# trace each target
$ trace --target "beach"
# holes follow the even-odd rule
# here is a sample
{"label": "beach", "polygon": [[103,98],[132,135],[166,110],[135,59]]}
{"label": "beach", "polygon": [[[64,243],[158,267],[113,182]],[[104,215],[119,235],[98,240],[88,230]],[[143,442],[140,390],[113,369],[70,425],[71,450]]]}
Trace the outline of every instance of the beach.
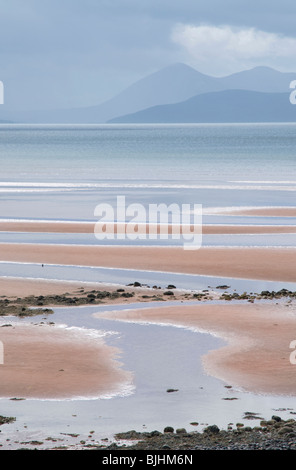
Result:
{"label": "beach", "polygon": [[[235,304],[225,301],[215,305],[207,304],[207,296],[199,306],[165,306],[108,313],[106,318],[124,321],[144,321],[160,324],[170,324],[209,332],[226,340],[229,344],[221,350],[210,352],[204,359],[204,364],[207,371],[214,376],[244,388],[249,391],[290,395],[294,393],[296,375],[294,367],[289,361],[289,345],[293,339],[293,330],[296,324],[295,301],[287,305],[280,298],[280,305],[272,300],[262,305],[260,301],[248,303],[250,297]],[[190,253],[181,248],[121,247],[81,247],[18,245],[0,245],[1,261],[53,263],[99,266],[155,270],[161,269],[171,272],[218,275],[232,277],[258,278],[282,281],[293,281],[296,251],[283,249],[201,249]],[[54,309],[56,296],[67,292],[67,296],[77,299],[88,290],[95,293],[99,285],[91,284],[52,282],[41,280],[0,279],[1,293],[12,300],[20,295],[52,296],[50,306]],[[122,291],[134,294],[124,299],[118,293],[116,298],[108,297],[104,298],[103,304],[131,304],[152,299],[156,289],[146,288],[140,285],[136,287],[126,285]],[[5,382],[7,388],[11,382],[10,394],[14,395],[14,382],[10,379],[15,375],[22,391],[22,381],[30,381],[31,370],[17,375],[10,368],[11,374]],[[59,388],[65,395],[75,393],[75,386],[72,391],[73,381],[66,378],[65,382],[59,382]],[[174,301],[187,300],[187,296],[173,289],[173,297]],[[93,393],[92,388],[82,374],[78,380],[83,382],[86,392]],[[81,358],[81,348],[85,348],[83,342],[77,344],[73,338],[73,350],[78,347],[76,356]],[[29,354],[33,355],[34,349],[39,358],[34,341],[35,331],[32,327],[32,345]],[[117,292],[116,286],[100,286],[101,290],[108,289],[113,294]],[[15,354],[21,354],[22,342],[14,344]],[[156,291],[159,300],[165,301],[164,289]],[[32,384],[32,393],[38,396],[38,387]],[[59,331],[57,335],[57,345],[64,332]],[[8,330],[4,330],[2,336],[6,343]],[[219,295],[211,293],[210,299],[219,299]],[[103,366],[107,370],[106,358],[103,353]],[[30,328],[26,328],[24,338],[30,335]],[[92,356],[90,349],[89,358],[83,354],[84,361],[88,361]],[[54,384],[49,370],[47,380]],[[60,354],[66,358],[66,352],[61,348]],[[56,338],[52,335],[50,345],[54,344]],[[16,337],[22,338],[23,334],[21,329]],[[46,384],[43,375],[37,379]],[[100,373],[103,385],[109,383],[103,379]],[[69,356],[73,356],[69,347]],[[3,390],[8,392],[9,388]]]}
{"label": "beach", "polygon": [[[217,423],[226,430],[229,422],[239,422],[246,411],[254,411],[253,428],[258,415],[267,420],[277,411],[284,421],[294,413],[295,367],[290,360],[296,327],[296,294],[295,263],[296,208],[292,205],[295,186],[293,181],[294,147],[290,126],[225,126],[164,126],[116,128],[94,127],[12,128],[5,131],[2,139],[13,139],[19,144],[14,148],[2,148],[3,179],[0,183],[3,196],[0,218],[0,340],[4,347],[4,361],[1,365],[0,404],[4,405],[2,413],[16,416],[16,423],[3,425],[11,443],[0,442],[3,447],[18,447],[17,434],[21,429],[29,436],[39,435],[46,449],[44,434],[58,435],[69,429],[75,435],[94,429],[98,436],[113,439],[116,434],[133,429],[140,433],[169,425],[190,430],[190,439],[207,425]],[[203,204],[202,226],[190,225],[191,232],[203,235],[202,244],[185,250],[181,238],[175,242],[172,235],[177,227],[173,224],[148,224],[137,218],[132,227],[147,236],[136,242],[115,236],[126,234],[128,224],[104,224],[105,235],[115,235],[103,242],[96,237],[98,218],[94,215],[97,204],[114,205],[118,195],[124,194],[127,202],[147,208],[149,204]],[[274,132],[286,145],[271,147],[269,138]],[[45,159],[44,132],[49,140],[51,159]],[[263,181],[256,181],[262,167],[268,168]],[[78,153],[71,143],[88,141],[88,146],[80,145]],[[18,174],[13,173],[7,157],[19,168]],[[28,153],[20,162],[17,148]],[[155,235],[168,234],[150,241],[151,229]],[[139,151],[140,146],[141,165],[134,165]],[[108,448],[98,438],[92,444]],[[83,440],[91,445],[90,435]],[[40,432],[40,418],[45,424]]]}

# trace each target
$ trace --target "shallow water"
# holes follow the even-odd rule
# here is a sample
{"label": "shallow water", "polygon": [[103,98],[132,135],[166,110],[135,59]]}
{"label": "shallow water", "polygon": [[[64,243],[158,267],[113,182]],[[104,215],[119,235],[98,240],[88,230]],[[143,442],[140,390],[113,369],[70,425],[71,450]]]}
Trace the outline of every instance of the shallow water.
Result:
{"label": "shallow water", "polygon": [[0,274],[1,278],[34,279],[56,281],[76,282],[89,283],[97,283],[99,288],[105,284],[121,286],[126,286],[135,282],[140,282],[142,285],[151,287],[156,286],[164,288],[171,284],[175,285],[177,289],[192,291],[198,291],[206,289],[215,290],[217,286],[225,285],[229,286],[224,291],[241,293],[246,292],[251,293],[259,293],[263,290],[277,291],[284,288],[292,291],[296,291],[296,282],[286,282],[246,279],[176,273],[172,273],[157,271],[151,271],[97,267],[53,265],[47,265],[43,266],[38,263],[18,263],[0,262]]}
{"label": "shallow water", "polygon": [[[101,311],[126,308],[126,306],[104,306],[98,307],[59,308],[46,319],[55,323],[84,328],[93,328],[114,333],[106,336],[105,342],[122,350],[119,359],[124,369],[132,372],[134,376],[133,390],[125,396],[120,396],[109,399],[46,401],[32,400],[15,401],[4,399],[0,400],[0,414],[18,417],[16,422],[2,427],[0,443],[9,448],[13,446],[13,442],[4,442],[8,438],[15,440],[19,434],[23,440],[37,436],[40,441],[48,436],[63,437],[63,433],[78,433],[80,439],[86,438],[91,430],[95,431],[93,436],[97,439],[111,437],[113,433],[132,429],[151,431],[155,429],[162,431],[165,426],[184,427],[188,430],[200,430],[207,424],[214,424],[226,428],[229,423],[243,422],[247,425],[255,425],[259,422],[243,420],[244,412],[249,411],[259,413],[260,417],[268,419],[273,414],[278,414],[283,417],[291,417],[290,413],[295,405],[294,398],[247,393],[235,388],[224,388],[227,384],[206,374],[202,367],[201,358],[208,350],[220,348],[224,344],[222,340],[206,333],[197,333],[185,328],[121,322],[94,318],[93,314]],[[178,392],[168,393],[169,388],[178,389]],[[199,422],[199,427],[191,426],[191,422]],[[33,322],[38,322],[41,318],[36,317]],[[279,412],[279,408],[290,408]]]}
{"label": "shallow water", "polygon": [[[146,246],[183,246],[184,241],[181,237],[177,240],[167,239],[169,240],[148,240],[132,240],[127,239],[123,240],[107,240],[97,241],[94,234],[88,234],[30,233],[0,232],[0,243],[18,243],[41,244],[60,244],[64,245],[113,246]],[[202,241],[201,246],[206,247],[280,247],[294,248],[296,245],[296,234],[291,233],[289,234],[235,234],[207,235],[202,235]]]}

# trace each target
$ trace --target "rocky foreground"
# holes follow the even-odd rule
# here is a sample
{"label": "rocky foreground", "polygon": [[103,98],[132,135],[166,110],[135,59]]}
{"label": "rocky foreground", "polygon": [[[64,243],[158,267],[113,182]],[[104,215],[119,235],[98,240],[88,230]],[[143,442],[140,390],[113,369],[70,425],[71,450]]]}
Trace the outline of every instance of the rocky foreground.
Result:
{"label": "rocky foreground", "polygon": [[[192,432],[188,433],[185,429],[179,429],[175,431],[171,428],[166,428],[163,433],[156,431],[149,433],[138,433],[134,431],[119,434],[115,437],[119,439],[135,440],[131,446],[112,444],[107,448],[109,450],[164,450],[261,450],[296,450],[296,421],[293,419],[284,420],[277,416],[273,416],[271,420],[261,420],[259,426],[252,427],[237,423],[234,429],[228,430],[221,430],[215,425],[209,426],[201,432]],[[101,449],[106,450],[106,447]]]}
{"label": "rocky foreground", "polygon": [[[80,443],[73,444],[68,445],[65,443],[56,447],[47,447],[44,442],[34,441],[20,444],[19,450],[29,448],[23,444],[30,444],[30,450],[97,450],[116,456],[116,452],[125,453],[132,451],[168,452],[173,451],[182,451],[187,453],[193,451],[200,451],[204,450],[209,451],[236,450],[249,451],[263,450],[267,451],[286,450],[296,450],[296,421],[293,419],[284,420],[277,416],[273,416],[269,421],[261,420],[258,426],[245,426],[241,423],[237,423],[232,429],[225,430],[221,430],[215,425],[208,426],[202,432],[188,432],[184,429],[173,429],[169,427],[165,428],[163,432],[155,431],[142,433],[134,431],[129,431],[115,435],[115,441],[108,445],[102,441],[108,441],[108,439],[103,439],[98,442],[94,439],[90,441],[80,441]],[[7,424],[15,420],[14,418],[7,418],[0,416],[0,424]],[[48,438],[44,441],[53,440],[52,438]]]}
{"label": "rocky foreground", "polygon": [[[42,295],[38,296],[30,295],[24,298],[0,296],[0,317],[10,315],[21,317],[26,317],[44,314],[50,314],[54,313],[53,307],[74,306],[98,305],[106,303],[110,304],[120,301],[145,302],[173,300],[189,300],[206,301],[210,300],[233,301],[247,301],[253,303],[258,300],[275,300],[284,299],[290,303],[296,297],[296,293],[285,289],[278,291],[263,291],[260,293],[249,293],[245,292],[241,294],[234,292],[230,293],[226,290],[231,286],[223,285],[210,289],[215,289],[215,293],[206,288],[202,291],[184,293],[177,291],[175,285],[168,285],[166,289],[162,289],[157,286],[149,287],[138,282],[134,282],[125,288],[119,288],[115,290],[86,290],[83,288],[77,290],[75,294],[66,293],[62,295]],[[223,294],[218,294],[218,290],[224,290]],[[140,290],[144,287],[144,291]]]}

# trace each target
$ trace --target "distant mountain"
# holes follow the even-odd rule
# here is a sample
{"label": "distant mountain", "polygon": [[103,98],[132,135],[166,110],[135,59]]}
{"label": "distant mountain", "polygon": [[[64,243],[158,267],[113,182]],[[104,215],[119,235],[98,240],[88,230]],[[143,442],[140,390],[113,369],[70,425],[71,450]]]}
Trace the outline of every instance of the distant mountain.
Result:
{"label": "distant mountain", "polygon": [[139,80],[111,99],[101,104],[90,107],[66,109],[30,111],[26,112],[19,112],[17,116],[12,116],[17,120],[21,122],[48,123],[104,123],[118,115],[130,113],[156,105],[173,103],[184,100],[199,93],[221,89],[219,85],[219,79],[205,75],[184,64],[177,63],[162,69]]}
{"label": "distant mountain", "polygon": [[224,90],[224,91],[201,94],[182,102],[176,104],[156,106],[131,114],[116,118],[110,121],[112,123],[222,123],[231,122],[235,123],[244,122],[296,122],[296,107],[291,104],[289,100],[289,93],[270,93],[242,90]]}
{"label": "distant mountain", "polygon": [[252,69],[233,74],[229,76],[220,78],[220,85],[226,89],[236,89],[267,92],[276,92],[278,93],[288,91],[290,82],[296,79],[296,73],[287,72],[289,73],[280,72],[269,67],[263,66],[258,66]]}
{"label": "distant mountain", "polygon": [[147,108],[152,106],[164,104],[171,104],[176,102],[185,100],[199,93],[203,93],[216,90],[221,90],[219,79],[205,75],[184,64],[174,64],[148,76],[138,81],[113,98],[100,105],[87,109],[85,113],[91,113],[93,119],[99,119],[104,122],[117,115],[119,110],[123,111],[125,114]]}
{"label": "distant mountain", "polygon": [[296,78],[296,73],[283,73],[267,67],[258,67],[230,75],[226,77],[214,77],[203,74],[184,64],[173,64],[143,78],[133,84],[111,99],[103,103],[90,107],[67,109],[9,112],[0,107],[0,118],[17,122],[32,123],[102,123],[109,122],[116,117],[138,112],[155,106],[172,104],[182,102],[197,95],[213,92],[238,89],[265,92],[284,92],[289,91],[289,83]]}

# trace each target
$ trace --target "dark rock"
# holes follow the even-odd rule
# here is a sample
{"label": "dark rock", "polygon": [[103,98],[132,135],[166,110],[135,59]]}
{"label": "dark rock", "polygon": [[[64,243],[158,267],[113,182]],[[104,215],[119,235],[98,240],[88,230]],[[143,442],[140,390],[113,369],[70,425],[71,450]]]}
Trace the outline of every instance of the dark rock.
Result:
{"label": "dark rock", "polygon": [[15,421],[17,419],[13,417],[8,417],[0,416],[0,425],[7,424]]}
{"label": "dark rock", "polygon": [[156,431],[152,431],[150,434],[151,437],[154,437],[162,435],[161,434],[159,431],[155,430]]}
{"label": "dark rock", "polygon": [[220,431],[219,427],[216,425],[211,425],[207,427],[204,430],[205,434],[206,433],[218,434]]}
{"label": "dark rock", "polygon": [[176,434],[187,434],[187,432],[185,428],[180,428],[176,429]]}
{"label": "dark rock", "polygon": [[286,434],[291,433],[293,432],[293,428],[290,426],[283,426],[283,427],[279,429],[278,434]]}
{"label": "dark rock", "polygon": [[174,433],[174,428],[169,426],[168,426],[166,427],[165,427],[163,432],[166,433]]}
{"label": "dark rock", "polygon": [[270,418],[273,420],[277,422],[278,422],[282,421],[281,417],[274,415]]}
{"label": "dark rock", "polygon": [[89,299],[94,299],[97,297],[93,294],[88,294],[87,297]]}

